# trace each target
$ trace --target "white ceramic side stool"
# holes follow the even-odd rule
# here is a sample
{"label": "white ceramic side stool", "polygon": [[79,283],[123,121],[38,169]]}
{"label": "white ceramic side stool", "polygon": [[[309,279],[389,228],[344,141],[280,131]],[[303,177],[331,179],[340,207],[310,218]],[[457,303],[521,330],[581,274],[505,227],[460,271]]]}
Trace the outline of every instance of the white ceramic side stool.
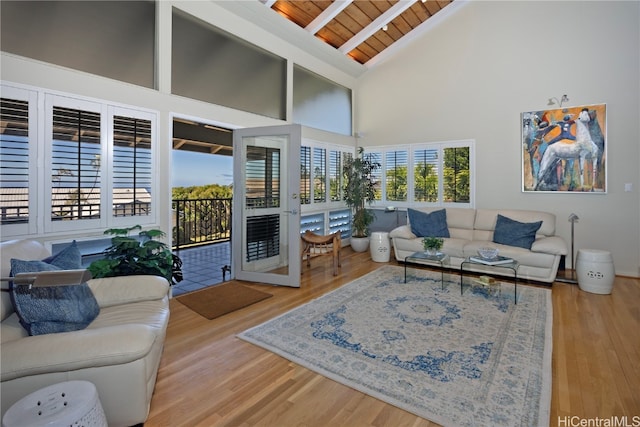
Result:
{"label": "white ceramic side stool", "polygon": [[576,269],[579,288],[584,291],[597,294],[611,294],[615,277],[615,272],[612,257],[609,251],[591,249],[580,249],[577,256]]}
{"label": "white ceramic side stool", "polygon": [[374,262],[389,262],[390,258],[390,247],[389,232],[372,232],[370,239],[370,251],[371,257]]}
{"label": "white ceramic side stool", "polygon": [[9,408],[2,419],[2,427],[24,427],[65,426],[108,427],[106,417],[98,397],[97,390],[93,383],[86,381],[67,381],[42,388],[24,397]]}

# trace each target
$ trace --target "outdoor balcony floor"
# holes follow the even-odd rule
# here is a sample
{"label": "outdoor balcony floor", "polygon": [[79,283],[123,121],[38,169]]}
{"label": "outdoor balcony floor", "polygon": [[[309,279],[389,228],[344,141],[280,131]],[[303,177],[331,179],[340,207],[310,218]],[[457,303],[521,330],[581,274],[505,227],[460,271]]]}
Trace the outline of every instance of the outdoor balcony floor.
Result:
{"label": "outdoor balcony floor", "polygon": [[[223,242],[192,248],[182,249],[173,252],[182,259],[183,263],[182,267],[183,277],[182,281],[173,286],[173,296],[177,296],[189,292],[205,288],[223,282],[222,268],[226,265],[231,266],[230,242]],[[229,280],[231,274],[227,271],[225,280]]]}

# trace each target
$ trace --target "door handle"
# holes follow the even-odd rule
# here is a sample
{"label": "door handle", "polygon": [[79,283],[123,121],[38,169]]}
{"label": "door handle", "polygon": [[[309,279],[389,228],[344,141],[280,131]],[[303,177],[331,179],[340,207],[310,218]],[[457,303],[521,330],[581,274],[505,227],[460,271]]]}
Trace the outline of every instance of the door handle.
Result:
{"label": "door handle", "polygon": [[295,209],[293,209],[289,211],[285,211],[283,212],[289,213],[293,215],[297,215],[298,213],[299,212]]}

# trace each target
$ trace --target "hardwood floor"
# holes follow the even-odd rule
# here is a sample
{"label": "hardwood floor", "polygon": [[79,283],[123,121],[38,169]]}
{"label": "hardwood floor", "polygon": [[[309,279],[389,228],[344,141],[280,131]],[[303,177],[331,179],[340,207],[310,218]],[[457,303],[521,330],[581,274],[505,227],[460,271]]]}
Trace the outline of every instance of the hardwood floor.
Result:
{"label": "hardwood floor", "polygon": [[[163,356],[146,427],[163,426],[394,426],[428,427],[435,424],[323,377],[270,352],[236,338],[236,334],[311,300],[381,266],[371,261],[368,253],[356,253],[345,247],[338,276],[332,276],[331,257],[319,257],[312,261],[311,270],[304,266],[301,289],[249,285],[273,294],[272,298],[214,320],[205,319],[175,300],[171,300],[171,317]],[[554,312],[553,327],[553,375],[550,426],[569,426],[568,417],[588,419],[628,416],[627,423],[640,423],[640,279],[617,277],[612,295],[605,296],[581,292],[577,285],[554,283],[552,290]]]}

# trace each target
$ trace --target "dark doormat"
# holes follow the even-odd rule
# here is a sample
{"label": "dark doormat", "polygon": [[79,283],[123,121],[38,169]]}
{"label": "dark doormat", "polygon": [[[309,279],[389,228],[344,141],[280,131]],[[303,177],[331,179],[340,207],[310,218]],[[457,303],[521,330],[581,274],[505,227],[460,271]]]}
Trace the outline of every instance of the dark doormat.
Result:
{"label": "dark doormat", "polygon": [[236,281],[230,281],[219,285],[212,286],[206,289],[189,293],[175,298],[181,303],[197,313],[210,320],[237,310],[271,297],[272,295],[243,285]]}

